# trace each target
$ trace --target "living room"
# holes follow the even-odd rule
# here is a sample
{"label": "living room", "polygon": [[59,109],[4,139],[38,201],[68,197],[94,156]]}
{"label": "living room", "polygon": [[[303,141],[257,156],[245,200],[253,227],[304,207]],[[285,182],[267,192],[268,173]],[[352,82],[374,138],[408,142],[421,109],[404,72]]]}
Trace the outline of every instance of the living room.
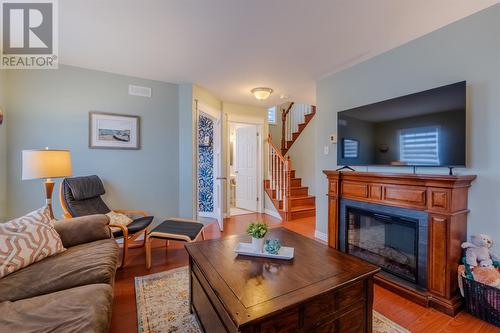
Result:
{"label": "living room", "polygon": [[[33,332],[500,332],[500,228],[497,221],[500,211],[497,126],[500,122],[500,4],[496,1],[316,1],[185,1],[43,1],[32,9],[29,2],[2,0],[2,45],[0,81],[0,331]],[[402,157],[406,152],[363,128],[361,137],[343,129],[363,121],[379,123],[398,120],[388,110],[396,104],[401,117],[411,119],[411,132],[397,128],[399,140],[413,139],[415,127],[426,129],[425,161]],[[417,111],[452,100],[453,114],[443,121],[429,124],[412,119]],[[362,226],[385,231],[384,262],[374,250],[375,237],[354,232]],[[252,141],[248,133],[233,131],[246,143],[232,148],[230,124],[253,124]],[[442,130],[455,121],[460,129],[451,140],[432,139],[431,129]],[[230,216],[243,194],[252,198],[252,213]],[[245,162],[234,166],[230,155],[239,151]],[[48,20],[52,34],[50,44],[42,27]],[[209,132],[202,128],[201,116],[211,118]],[[234,180],[246,187],[231,196]],[[390,161],[372,156],[400,153]],[[404,260],[405,270],[394,271]]]}

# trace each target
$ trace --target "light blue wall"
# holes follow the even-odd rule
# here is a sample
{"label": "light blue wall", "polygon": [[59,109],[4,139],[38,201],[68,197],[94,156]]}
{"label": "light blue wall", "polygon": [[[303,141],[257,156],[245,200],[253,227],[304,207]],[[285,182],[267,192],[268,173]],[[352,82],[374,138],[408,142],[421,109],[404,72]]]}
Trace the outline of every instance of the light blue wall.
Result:
{"label": "light blue wall", "polygon": [[[9,216],[17,216],[43,205],[42,181],[21,181],[21,149],[51,147],[71,150],[75,176],[97,174],[103,179],[107,192],[105,200],[111,208],[134,209],[144,209],[155,215],[158,219],[177,214],[179,206],[179,144],[178,89],[177,85],[60,65],[60,70],[28,70],[10,71],[8,75],[8,94],[7,107],[9,111],[8,128],[8,193]],[[109,150],[88,148],[88,113],[92,110],[141,116],[141,150]],[[152,88],[152,99],[128,95],[128,84],[144,85]],[[61,211],[56,196],[55,214],[60,217]]]}
{"label": "light blue wall", "polygon": [[194,216],[193,207],[193,195],[195,187],[193,172],[193,99],[193,84],[183,84],[179,86],[179,116],[178,120],[179,136],[179,199],[178,208],[180,217],[190,218]]}
{"label": "light blue wall", "polygon": [[6,196],[7,190],[7,134],[6,119],[5,115],[6,111],[6,74],[7,74],[5,70],[0,70],[0,109],[4,111],[4,121],[3,125],[0,125],[0,223],[7,215],[7,200]]}
{"label": "light blue wall", "polygon": [[[327,232],[327,181],[321,170],[336,168],[336,147],[332,144],[329,156],[323,155],[323,146],[328,144],[328,135],[336,130],[336,113],[343,110],[467,79],[468,93],[468,169],[457,170],[461,174],[478,174],[478,179],[473,183],[470,193],[469,207],[471,211],[469,218],[468,229],[469,235],[482,232],[492,234],[497,243],[496,249],[500,249],[500,109],[500,4],[473,15],[377,57],[343,71],[327,77],[317,82],[317,96],[318,112],[316,122],[316,152],[317,226],[318,231]],[[447,173],[445,169],[421,169],[417,172],[434,172]],[[391,168],[390,171],[410,171]],[[378,171],[378,168],[370,168],[370,171]]]}

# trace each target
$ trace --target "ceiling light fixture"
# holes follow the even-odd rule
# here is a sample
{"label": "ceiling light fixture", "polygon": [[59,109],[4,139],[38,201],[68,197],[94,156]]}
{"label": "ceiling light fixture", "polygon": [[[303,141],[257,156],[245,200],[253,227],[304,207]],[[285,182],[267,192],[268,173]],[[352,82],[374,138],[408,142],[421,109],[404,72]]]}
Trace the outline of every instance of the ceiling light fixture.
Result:
{"label": "ceiling light fixture", "polygon": [[265,87],[259,87],[252,89],[251,92],[257,100],[264,100],[266,99],[272,94],[273,90],[273,89]]}

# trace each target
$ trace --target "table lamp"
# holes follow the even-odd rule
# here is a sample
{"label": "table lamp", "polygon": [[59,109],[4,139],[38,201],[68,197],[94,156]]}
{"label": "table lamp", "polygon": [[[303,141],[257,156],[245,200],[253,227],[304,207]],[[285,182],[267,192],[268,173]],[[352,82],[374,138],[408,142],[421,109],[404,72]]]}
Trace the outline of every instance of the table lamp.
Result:
{"label": "table lamp", "polygon": [[41,179],[45,179],[45,185],[46,203],[49,208],[51,217],[54,218],[52,207],[52,196],[54,185],[52,178],[60,178],[70,176],[72,175],[71,155],[69,150],[52,150],[47,148],[43,150],[22,150],[22,180]]}

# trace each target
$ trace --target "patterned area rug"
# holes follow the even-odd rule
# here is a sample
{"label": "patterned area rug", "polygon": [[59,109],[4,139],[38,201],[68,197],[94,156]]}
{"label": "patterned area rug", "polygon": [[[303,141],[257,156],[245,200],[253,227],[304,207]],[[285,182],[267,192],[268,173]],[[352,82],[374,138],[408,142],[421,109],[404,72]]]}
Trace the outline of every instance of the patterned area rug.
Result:
{"label": "patterned area rug", "polygon": [[[189,313],[189,288],[188,267],[181,267],[181,268],[150,275],[135,278],[136,303],[139,333],[168,333],[172,332],[183,333],[200,333],[198,325],[194,316]],[[403,328],[377,312],[373,311],[373,333],[409,333],[409,331]]]}

